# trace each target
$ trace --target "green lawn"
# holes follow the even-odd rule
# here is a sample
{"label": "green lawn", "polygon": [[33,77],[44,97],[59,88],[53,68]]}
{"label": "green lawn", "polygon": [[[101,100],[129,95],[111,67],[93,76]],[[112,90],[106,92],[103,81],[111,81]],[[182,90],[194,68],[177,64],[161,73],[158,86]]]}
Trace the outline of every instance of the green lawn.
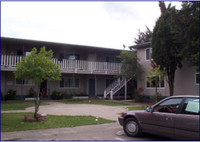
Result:
{"label": "green lawn", "polygon": [[[35,106],[35,102],[33,101],[1,101],[1,111],[14,110],[24,110],[28,107],[30,107]],[[40,105],[47,105],[47,103],[41,102]]]}
{"label": "green lawn", "polygon": [[116,106],[123,106],[132,105],[130,104],[129,104],[121,102],[115,102],[107,100],[59,100],[58,102],[64,103],[67,104],[94,104],[101,105]]}
{"label": "green lawn", "polygon": [[134,110],[146,110],[147,106],[139,106],[135,107],[127,107],[129,111]]}
{"label": "green lawn", "polygon": [[44,122],[24,122],[24,115],[30,114],[29,115],[33,116],[33,113],[2,113],[1,116],[1,131],[4,132],[19,131],[28,130],[45,129],[52,128],[71,127],[86,125],[92,125],[97,124],[110,123],[115,122],[115,121],[103,119],[104,118],[99,118],[96,120],[97,118],[92,116],[62,116],[48,115],[48,121]]}

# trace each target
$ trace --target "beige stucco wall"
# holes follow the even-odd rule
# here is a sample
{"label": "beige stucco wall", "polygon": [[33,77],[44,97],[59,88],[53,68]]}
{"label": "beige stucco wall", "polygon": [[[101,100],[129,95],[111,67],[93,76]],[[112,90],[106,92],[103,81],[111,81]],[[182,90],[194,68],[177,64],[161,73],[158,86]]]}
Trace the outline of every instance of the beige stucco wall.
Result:
{"label": "beige stucco wall", "polygon": [[[90,79],[95,79],[96,77],[96,95],[100,94],[103,95],[103,93],[106,87],[106,78],[108,78],[104,75],[88,75],[84,74],[80,75],[81,74],[77,74],[75,75],[74,76],[79,78],[80,80],[79,88],[72,88],[74,89],[68,88],[60,88],[59,85],[59,81],[50,81],[48,82],[48,86],[50,93],[50,95],[53,91],[57,91],[62,92],[68,94],[74,93],[79,94],[81,93],[88,94],[89,80]],[[74,74],[62,74],[62,77],[72,77],[73,75]]]}
{"label": "beige stucco wall", "polygon": [[13,90],[17,91],[17,93],[16,91],[17,95],[28,95],[29,93],[30,88],[36,89],[34,84],[32,85],[17,85],[16,82],[15,77],[13,73],[14,72],[9,71],[3,72],[2,70],[1,75],[1,88],[3,95],[7,95],[6,94],[9,90]]}
{"label": "beige stucco wall", "polygon": [[[78,74],[74,74],[74,75],[74,76],[79,78],[80,81],[79,88],[60,88],[59,85],[59,81],[48,81],[47,83],[48,93],[49,91],[48,95],[51,95],[53,91],[64,92],[62,93],[69,94],[78,94],[82,93],[84,94],[88,94],[89,80],[90,79],[95,79],[96,77],[96,95],[103,95],[104,91],[106,87],[106,79],[110,77],[106,75],[96,75]],[[31,85],[17,85],[16,82],[15,77],[13,72],[9,71],[2,71],[1,74],[1,90],[4,96],[10,89],[18,91],[17,92],[17,95],[28,95],[29,93],[30,88],[36,89],[36,88],[35,84]],[[66,74],[62,74],[62,77],[72,77],[73,75],[73,74]]]}
{"label": "beige stucco wall", "polygon": [[195,81],[195,73],[197,73],[196,68],[196,67],[189,66],[187,62],[183,62],[183,67],[181,69],[177,69],[175,79],[174,88],[175,86],[174,93],[176,95],[199,95],[199,84],[196,84]]}
{"label": "beige stucco wall", "polygon": [[[196,72],[195,67],[191,67],[185,62],[183,62],[183,68],[179,69],[176,70],[174,86],[174,95],[199,95],[199,85],[196,85],[195,82],[195,74]],[[145,52],[147,48],[141,48],[137,50],[137,55],[139,59],[140,64],[143,66],[145,73],[144,73],[141,81],[138,81],[138,88],[143,88],[144,90],[144,94],[146,95],[150,95],[150,96],[155,94],[155,88],[147,88],[146,85],[146,76],[148,71],[150,67],[150,61],[148,60],[146,60],[146,54]],[[169,87],[167,82],[166,80],[168,79],[165,79],[165,87],[163,88],[158,88],[158,92],[159,92],[164,96],[169,96]]]}

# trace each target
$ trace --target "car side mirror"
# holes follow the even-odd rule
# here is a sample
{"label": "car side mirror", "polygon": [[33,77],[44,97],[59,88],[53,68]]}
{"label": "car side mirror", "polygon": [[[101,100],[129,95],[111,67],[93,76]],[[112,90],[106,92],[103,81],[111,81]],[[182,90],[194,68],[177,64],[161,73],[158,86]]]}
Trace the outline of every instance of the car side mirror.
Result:
{"label": "car side mirror", "polygon": [[152,107],[147,107],[146,111],[148,112],[152,112],[153,111]]}

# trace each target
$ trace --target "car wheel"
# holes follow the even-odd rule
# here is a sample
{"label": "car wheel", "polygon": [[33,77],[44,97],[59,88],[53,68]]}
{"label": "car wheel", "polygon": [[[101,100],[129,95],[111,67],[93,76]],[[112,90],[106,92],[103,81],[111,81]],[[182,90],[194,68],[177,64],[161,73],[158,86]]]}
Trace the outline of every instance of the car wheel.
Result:
{"label": "car wheel", "polygon": [[138,136],[141,135],[141,130],[139,125],[136,119],[132,118],[127,118],[125,121],[123,128],[124,128],[124,133],[125,131],[126,135],[134,137],[134,136]]}

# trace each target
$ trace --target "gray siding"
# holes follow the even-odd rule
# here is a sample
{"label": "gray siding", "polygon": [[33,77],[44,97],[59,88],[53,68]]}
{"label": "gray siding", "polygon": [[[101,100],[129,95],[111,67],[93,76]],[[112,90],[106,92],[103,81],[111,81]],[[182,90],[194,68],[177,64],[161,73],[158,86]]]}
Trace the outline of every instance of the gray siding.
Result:
{"label": "gray siding", "polygon": [[[199,85],[195,84],[195,78],[196,68],[194,67],[189,66],[188,63],[184,62],[183,63],[183,68],[179,69],[176,70],[174,86],[174,95],[199,95]],[[137,54],[139,59],[140,64],[143,66],[145,72],[141,81],[138,81],[138,88],[143,88],[144,90],[144,94],[146,95],[150,95],[150,96],[155,94],[155,88],[147,88],[146,85],[146,76],[150,67],[150,61],[148,60],[146,60],[146,52],[145,52],[147,48],[140,48],[137,50]],[[166,80],[168,79],[165,79],[165,87],[163,88],[158,88],[158,92],[159,92],[164,96],[169,96],[169,87],[167,82]]]}

